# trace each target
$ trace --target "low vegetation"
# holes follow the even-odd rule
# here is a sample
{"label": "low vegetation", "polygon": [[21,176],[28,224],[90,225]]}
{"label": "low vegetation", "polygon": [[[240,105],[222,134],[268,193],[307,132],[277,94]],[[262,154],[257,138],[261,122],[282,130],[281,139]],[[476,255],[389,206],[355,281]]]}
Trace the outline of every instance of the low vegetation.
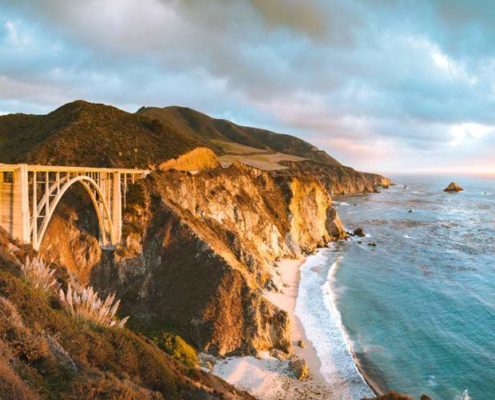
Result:
{"label": "low vegetation", "polygon": [[120,304],[120,300],[115,301],[115,294],[110,294],[103,301],[99,296],[97,292],[90,286],[82,289],[81,291],[76,291],[69,283],[67,291],[60,289],[59,294],[59,299],[66,309],[72,315],[82,320],[98,325],[110,327],[123,327],[128,319],[128,317],[118,321],[116,314]]}
{"label": "low vegetation", "polygon": [[196,368],[198,365],[198,358],[196,350],[191,346],[183,339],[179,336],[169,332],[165,332],[160,335],[154,337],[153,340],[160,348],[175,359],[179,361],[185,365],[191,368]]}
{"label": "low vegetation", "polygon": [[[11,242],[4,230],[0,229],[0,399],[18,400],[113,400],[117,399],[136,400],[190,400],[202,398],[215,399],[228,398],[251,399],[249,395],[240,392],[221,380],[198,369],[191,369],[176,361],[143,335],[136,334],[127,329],[89,323],[81,318],[74,318],[53,290],[46,292],[35,288],[35,283],[27,279],[19,266],[28,254],[33,259],[33,250],[21,245],[14,253],[9,250]],[[115,300],[111,298],[105,304],[116,311]],[[59,278],[60,287],[68,287],[62,274]],[[93,300],[98,295],[93,291]]]}
{"label": "low vegetation", "polygon": [[35,257],[31,259],[28,257],[26,257],[24,264],[21,265],[21,270],[26,280],[30,283],[36,288],[38,288],[48,292],[56,288],[58,286],[55,276],[55,270],[50,268],[40,257]]}

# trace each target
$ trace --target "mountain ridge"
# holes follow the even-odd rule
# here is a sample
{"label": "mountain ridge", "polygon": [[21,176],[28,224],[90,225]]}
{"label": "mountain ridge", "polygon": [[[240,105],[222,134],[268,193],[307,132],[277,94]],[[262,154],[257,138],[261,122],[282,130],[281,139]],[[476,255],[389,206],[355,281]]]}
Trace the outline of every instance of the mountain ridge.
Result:
{"label": "mountain ridge", "polygon": [[237,125],[227,120],[213,118],[205,114],[187,107],[171,106],[162,108],[152,107],[142,107],[135,113],[130,113],[113,106],[77,100],[66,104],[45,115],[11,114],[0,116],[0,162],[108,167],[145,168],[154,169],[164,162],[181,156],[199,147],[207,147],[217,155],[224,166],[229,165],[235,160],[262,169],[272,170],[274,174],[290,174],[312,176],[323,181],[330,194],[349,194],[375,191],[377,186],[388,186],[391,182],[386,178],[377,174],[359,172],[343,165],[324,151],[303,140],[291,135],[277,133],[262,129]]}
{"label": "mountain ridge", "polygon": [[259,149],[275,151],[307,158],[314,161],[332,165],[341,165],[338,161],[312,144],[292,135],[270,131],[270,130],[248,126],[239,125],[225,119],[220,119],[211,117],[203,113],[187,107],[177,106],[162,107],[164,108],[150,107],[141,107],[137,113],[164,122],[174,116],[181,118],[181,123],[193,131],[192,135],[199,140],[204,140],[204,144],[220,153],[222,152],[222,148],[211,142],[211,140],[225,140]]}
{"label": "mountain ridge", "polygon": [[[147,141],[156,142],[156,138],[165,139],[168,146],[172,145],[171,151],[166,151],[160,147],[161,153],[150,152],[149,162],[154,163],[178,156],[184,152],[198,146],[207,146],[219,154],[226,153],[216,141],[227,141],[263,150],[278,152],[294,155],[330,165],[341,165],[337,160],[311,144],[292,135],[277,133],[264,129],[238,125],[224,119],[217,119],[187,107],[177,106],[159,107],[142,107],[135,113],[129,113],[114,106],[77,100],[61,106],[47,114],[41,115],[17,113],[0,116],[0,146],[1,162],[38,162],[41,157],[36,157],[34,153],[44,153],[44,157],[54,162],[65,163],[77,161],[67,156],[55,156],[55,150],[61,150],[55,141],[60,140],[74,146],[77,138],[79,147],[84,146],[89,139],[84,140],[83,136],[90,132],[94,138],[100,140],[106,136],[113,141],[113,146],[122,147],[119,139],[123,136],[127,139],[131,139],[132,135],[140,137],[145,143],[136,143],[137,147],[147,148]],[[143,159],[121,159],[115,156],[99,162],[101,166],[136,166],[143,167]],[[49,145],[56,146],[51,152],[46,149]],[[133,146],[128,140],[126,147]],[[72,143],[67,136],[72,136]]]}

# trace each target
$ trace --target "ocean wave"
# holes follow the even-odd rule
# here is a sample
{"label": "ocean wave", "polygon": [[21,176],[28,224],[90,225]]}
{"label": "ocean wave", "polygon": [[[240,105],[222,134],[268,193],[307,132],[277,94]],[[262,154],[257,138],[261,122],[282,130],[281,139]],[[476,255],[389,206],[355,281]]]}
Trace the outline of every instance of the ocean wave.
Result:
{"label": "ocean wave", "polygon": [[462,394],[455,397],[455,400],[471,400],[471,396],[470,398],[467,388]]}
{"label": "ocean wave", "polygon": [[338,270],[341,260],[340,256],[329,266],[332,254],[327,248],[310,257],[301,268],[301,277],[298,297],[296,304],[296,314],[303,326],[308,338],[313,344],[321,363],[320,372],[333,390],[336,398],[347,400],[359,399],[373,394],[358,369],[353,356],[352,343],[344,328],[341,315],[336,305],[337,295],[334,290],[335,275]]}

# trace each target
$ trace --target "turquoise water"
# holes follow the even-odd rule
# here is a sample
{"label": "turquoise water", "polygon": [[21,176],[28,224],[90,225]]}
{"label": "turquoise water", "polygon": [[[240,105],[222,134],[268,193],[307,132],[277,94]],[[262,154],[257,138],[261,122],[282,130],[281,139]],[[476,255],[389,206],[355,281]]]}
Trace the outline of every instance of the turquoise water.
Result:
{"label": "turquoise water", "polygon": [[[397,185],[381,193],[348,198],[338,206],[339,213],[347,228],[363,227],[368,237],[337,244],[313,257],[302,267],[300,293],[295,312],[301,318],[309,339],[313,342],[322,362],[322,371],[343,399],[358,399],[368,388],[353,364],[358,361],[366,376],[384,390],[394,389],[418,397],[425,393],[436,399],[455,400],[467,390],[471,399],[495,399],[495,179],[467,178],[457,180],[466,191],[456,194],[443,193],[442,189],[449,183],[448,179],[436,177],[403,177],[392,177]],[[367,246],[369,242],[376,242],[376,247]]]}

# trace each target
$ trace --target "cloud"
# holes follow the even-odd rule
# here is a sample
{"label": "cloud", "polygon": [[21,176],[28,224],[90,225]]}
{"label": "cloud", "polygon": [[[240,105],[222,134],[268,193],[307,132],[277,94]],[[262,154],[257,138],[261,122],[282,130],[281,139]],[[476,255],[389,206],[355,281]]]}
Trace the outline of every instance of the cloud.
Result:
{"label": "cloud", "polygon": [[[243,123],[295,134],[319,144],[346,163],[365,169],[373,169],[382,158],[383,168],[409,169],[423,167],[426,159],[433,167],[442,162],[446,167],[472,160],[476,153],[495,151],[494,131],[495,71],[495,30],[492,25],[494,11],[489,2],[477,1],[467,7],[465,1],[379,0],[372,3],[362,0],[274,0],[270,1],[252,0],[88,0],[81,2],[62,0],[0,0],[0,109],[8,111],[45,111],[75,98],[112,103],[130,110],[146,105],[183,104]],[[460,134],[464,127],[486,126],[486,133],[481,136]]]}
{"label": "cloud", "polygon": [[321,36],[327,31],[327,22],[322,14],[326,12],[313,0],[307,1],[303,3],[296,0],[291,0],[287,1],[281,0],[266,1],[262,0],[251,0],[252,5],[256,8],[267,22],[276,26],[286,26],[316,37]]}

